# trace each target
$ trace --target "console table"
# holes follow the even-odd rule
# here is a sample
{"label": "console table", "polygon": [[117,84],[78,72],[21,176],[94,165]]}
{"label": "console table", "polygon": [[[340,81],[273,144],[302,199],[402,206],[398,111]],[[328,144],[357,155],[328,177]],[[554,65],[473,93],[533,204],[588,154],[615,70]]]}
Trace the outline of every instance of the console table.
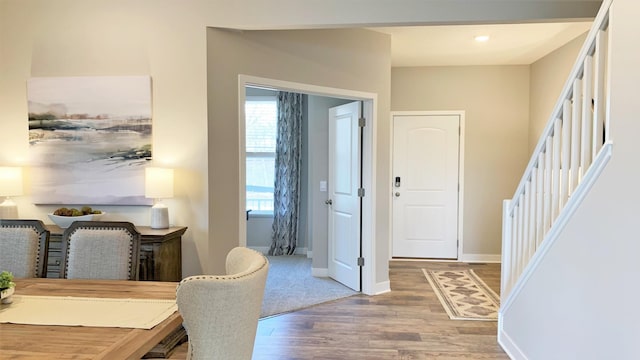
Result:
{"label": "console table", "polygon": [[[147,226],[135,226],[141,234],[140,259],[139,280],[158,281],[182,281],[181,246],[181,238],[187,229],[187,227],[171,227],[167,229],[153,229]],[[56,225],[45,225],[46,229],[50,231],[50,236],[47,269],[47,278],[58,278],[60,273],[61,259],[62,237],[64,230]]]}

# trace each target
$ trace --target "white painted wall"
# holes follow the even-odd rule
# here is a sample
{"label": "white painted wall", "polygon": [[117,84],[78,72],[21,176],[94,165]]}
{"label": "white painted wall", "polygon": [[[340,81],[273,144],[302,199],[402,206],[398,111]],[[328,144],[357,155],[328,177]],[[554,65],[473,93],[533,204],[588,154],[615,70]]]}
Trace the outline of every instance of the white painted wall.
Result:
{"label": "white painted wall", "polygon": [[393,111],[417,111],[464,110],[465,114],[464,201],[463,253],[483,257],[500,255],[501,248],[502,200],[512,196],[528,160],[529,66],[457,66],[453,67],[424,67],[392,68],[391,107]]}
{"label": "white painted wall", "polygon": [[638,135],[640,131],[637,90],[640,82],[640,53],[637,46],[637,35],[640,31],[637,15],[640,11],[640,3],[634,0],[614,0],[611,12],[611,53],[610,96],[611,137],[613,141],[613,155],[607,167],[536,271],[525,285],[523,291],[504,314],[504,327],[506,334],[528,359],[582,359],[637,359],[640,334],[640,314],[637,310],[640,289],[637,285],[640,272],[638,230],[638,205],[640,201],[640,163],[638,159]]}

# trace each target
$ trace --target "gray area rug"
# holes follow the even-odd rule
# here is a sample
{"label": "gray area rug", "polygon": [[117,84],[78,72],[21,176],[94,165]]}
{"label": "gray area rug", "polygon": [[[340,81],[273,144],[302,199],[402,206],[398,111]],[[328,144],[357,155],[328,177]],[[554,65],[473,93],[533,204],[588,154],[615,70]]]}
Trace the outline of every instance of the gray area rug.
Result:
{"label": "gray area rug", "polygon": [[261,318],[297,310],[321,303],[353,295],[357,293],[351,289],[329,278],[316,278],[311,275],[311,259],[304,256],[268,256],[270,265],[262,308]]}

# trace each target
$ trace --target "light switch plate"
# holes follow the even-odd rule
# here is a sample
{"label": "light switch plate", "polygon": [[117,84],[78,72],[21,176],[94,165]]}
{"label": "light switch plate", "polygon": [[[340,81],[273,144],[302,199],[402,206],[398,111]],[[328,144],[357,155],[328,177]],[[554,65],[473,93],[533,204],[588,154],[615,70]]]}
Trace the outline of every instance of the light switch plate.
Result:
{"label": "light switch plate", "polygon": [[327,181],[320,181],[320,192],[326,192],[327,190]]}

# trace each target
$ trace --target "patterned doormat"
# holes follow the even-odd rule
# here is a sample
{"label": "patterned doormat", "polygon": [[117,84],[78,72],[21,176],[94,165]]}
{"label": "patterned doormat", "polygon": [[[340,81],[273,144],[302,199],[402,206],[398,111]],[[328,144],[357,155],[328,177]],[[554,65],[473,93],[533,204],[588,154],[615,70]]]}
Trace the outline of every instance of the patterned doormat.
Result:
{"label": "patterned doormat", "polygon": [[471,270],[454,271],[450,270],[437,271],[422,269],[425,276],[434,290],[437,296],[450,318],[454,320],[471,320],[496,321],[498,316],[499,306],[499,296],[491,289]]}

